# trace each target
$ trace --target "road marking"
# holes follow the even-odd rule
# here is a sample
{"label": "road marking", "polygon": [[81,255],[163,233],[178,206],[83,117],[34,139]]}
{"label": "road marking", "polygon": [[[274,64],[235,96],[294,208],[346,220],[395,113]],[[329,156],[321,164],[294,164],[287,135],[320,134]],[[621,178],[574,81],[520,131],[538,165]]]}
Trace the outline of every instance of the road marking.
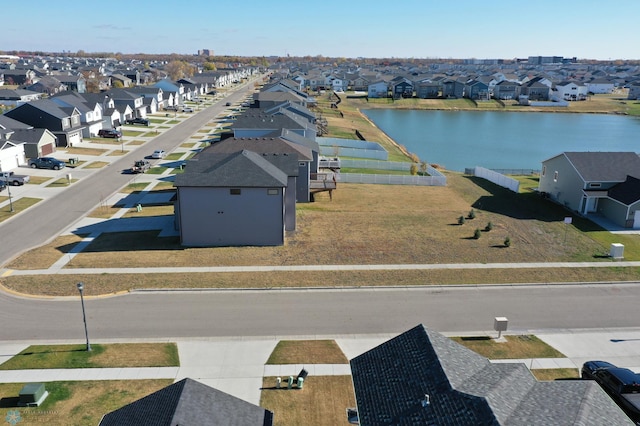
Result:
{"label": "road marking", "polygon": [[11,269],[7,270],[3,273],[2,273],[1,277],[5,277],[10,276],[13,272],[13,270],[9,270]]}

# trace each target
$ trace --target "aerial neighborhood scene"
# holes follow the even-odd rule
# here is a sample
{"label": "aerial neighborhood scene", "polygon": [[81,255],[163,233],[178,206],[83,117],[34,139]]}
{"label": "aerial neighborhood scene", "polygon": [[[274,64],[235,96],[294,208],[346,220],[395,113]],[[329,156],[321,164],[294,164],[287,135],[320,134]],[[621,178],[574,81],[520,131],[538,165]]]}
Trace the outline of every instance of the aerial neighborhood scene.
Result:
{"label": "aerial neighborhood scene", "polygon": [[[55,0],[32,11],[29,38],[24,35],[24,5],[4,4],[2,16],[12,16],[0,41],[0,318],[0,424],[17,425],[456,425],[640,425],[640,167],[640,52],[633,43],[640,5],[630,0],[614,1],[615,18],[595,16],[596,2],[571,0],[508,7],[526,20],[500,20],[505,7],[462,0],[449,4],[409,0],[397,10],[328,0],[320,13],[311,2],[249,0],[224,13],[203,0],[192,0],[188,20],[168,8],[113,0],[110,13],[68,22],[68,5]],[[561,26],[561,16],[572,17],[582,25]],[[455,10],[466,11],[459,19],[443,19]]]}

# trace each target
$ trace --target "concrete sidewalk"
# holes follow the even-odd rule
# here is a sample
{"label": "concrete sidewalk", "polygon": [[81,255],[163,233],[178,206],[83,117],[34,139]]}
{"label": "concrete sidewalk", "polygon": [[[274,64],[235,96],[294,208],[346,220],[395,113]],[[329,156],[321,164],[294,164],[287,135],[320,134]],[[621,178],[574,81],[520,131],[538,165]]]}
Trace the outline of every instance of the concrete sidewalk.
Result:
{"label": "concrete sidewalk", "polygon": [[[349,364],[314,365],[293,364],[289,365],[264,365],[280,338],[266,338],[253,340],[219,339],[185,340],[177,342],[181,366],[177,367],[57,369],[37,370],[14,370],[0,371],[0,383],[48,382],[66,380],[109,380],[170,379],[176,381],[188,377],[255,404],[259,404],[263,377],[282,377],[284,384],[289,375],[296,377],[302,368],[306,369],[310,376],[351,375]],[[491,362],[523,362],[529,369],[550,368],[579,368],[587,360],[600,359],[640,372],[640,329],[618,329],[614,330],[570,330],[538,332],[532,333],[564,354],[568,358],[555,358],[512,360],[495,360]],[[349,360],[396,336],[394,335],[335,336],[335,341]],[[0,342],[0,363],[4,362],[27,347],[29,343]],[[303,339],[304,335],[285,339]]]}

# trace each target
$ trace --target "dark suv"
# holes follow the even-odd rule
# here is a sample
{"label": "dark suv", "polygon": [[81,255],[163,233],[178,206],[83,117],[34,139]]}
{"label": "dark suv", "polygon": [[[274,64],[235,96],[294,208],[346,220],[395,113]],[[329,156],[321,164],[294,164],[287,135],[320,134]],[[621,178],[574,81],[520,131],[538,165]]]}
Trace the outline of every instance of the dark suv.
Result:
{"label": "dark suv", "polygon": [[149,120],[144,118],[138,117],[136,117],[126,120],[127,125],[128,124],[141,124],[147,126],[149,126]]}
{"label": "dark suv", "polygon": [[121,132],[118,131],[114,129],[102,129],[98,131],[98,136],[105,138],[121,138],[122,136]]}
{"label": "dark suv", "polygon": [[38,157],[40,158],[29,159],[28,164],[31,168],[51,169],[55,170],[59,170],[65,167],[65,162],[51,157]]}
{"label": "dark suv", "polygon": [[596,381],[603,389],[620,407],[630,418],[636,422],[640,421],[640,376],[631,370],[626,368],[619,368],[614,365],[604,361],[589,361],[583,364],[581,375],[583,379],[591,379]]}

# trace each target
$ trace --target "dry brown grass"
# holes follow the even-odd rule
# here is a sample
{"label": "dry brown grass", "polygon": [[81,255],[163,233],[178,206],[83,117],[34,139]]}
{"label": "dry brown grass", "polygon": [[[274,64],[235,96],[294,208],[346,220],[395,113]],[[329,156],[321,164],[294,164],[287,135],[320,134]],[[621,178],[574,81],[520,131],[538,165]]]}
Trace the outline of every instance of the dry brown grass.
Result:
{"label": "dry brown grass", "polygon": [[534,369],[530,371],[538,381],[548,381],[568,379],[580,379],[580,374],[578,369],[568,368],[560,368],[556,369]]}
{"label": "dry brown grass", "polygon": [[85,165],[83,168],[87,169],[91,169],[100,168],[107,166],[109,164],[108,162],[98,161],[94,161]]}
{"label": "dry brown grass", "polygon": [[351,376],[307,376],[304,383],[303,389],[294,388],[289,391],[285,383],[282,389],[275,389],[276,377],[264,377],[261,395],[260,406],[274,412],[274,425],[281,426],[317,425],[324,426],[348,425],[346,414],[346,408],[355,406],[355,399]]}
{"label": "dry brown grass", "polygon": [[[68,283],[80,281],[85,282],[85,294],[94,296],[143,288],[171,289],[176,288],[212,288],[265,289],[295,287],[353,287],[446,285],[450,284],[471,285],[489,283],[548,283],[614,281],[635,281],[640,274],[640,268],[544,268],[520,270],[500,269],[455,269],[433,270],[365,271],[334,271],[329,274],[322,271],[286,272],[191,273],[186,281],[183,273],[119,274],[76,274],[72,276],[59,274],[47,275],[7,276],[0,278],[0,285],[20,293],[54,296],[78,295],[75,286]],[[172,258],[166,258],[168,264]]]}
{"label": "dry brown grass", "polygon": [[506,342],[497,342],[493,339],[487,336],[473,337],[454,337],[451,339],[460,344],[489,359],[517,359],[540,358],[564,358],[564,355],[539,339],[535,336],[529,335],[510,335],[505,337]]}
{"label": "dry brown grass", "polygon": [[21,256],[6,264],[5,268],[29,270],[30,269],[44,269],[48,268],[73,248],[76,244],[82,240],[83,236],[73,235],[62,235],[50,243],[32,250],[26,255]]}
{"label": "dry brown grass", "polygon": [[318,340],[290,341],[284,340],[278,342],[266,364],[347,364],[348,360],[340,348],[334,340]]}
{"label": "dry brown grass", "polygon": [[76,155],[80,155],[99,156],[107,152],[107,150],[105,149],[94,148],[78,147],[72,147],[66,149],[67,154]]}
{"label": "dry brown grass", "polygon": [[[467,214],[474,198],[490,206],[491,194],[465,178],[452,176],[450,187],[402,187],[375,185],[341,185],[330,202],[327,195],[320,195],[315,203],[298,206],[297,231],[289,236],[285,245],[278,247],[234,247],[185,249],[179,246],[177,239],[159,239],[150,234],[102,235],[84,252],[74,258],[69,267],[202,266],[253,265],[457,263],[530,262],[593,260],[593,254],[604,248],[573,227],[568,230],[567,243],[564,242],[565,228],[562,222],[564,212],[558,209],[556,220],[516,217],[476,208],[476,218],[461,226],[455,224],[458,216]],[[484,232],[480,239],[471,239],[475,228],[484,228],[490,220],[494,226],[492,232]],[[502,244],[505,236],[510,236],[513,245],[506,250]],[[464,192],[462,198],[456,191],[457,185]]]}
{"label": "dry brown grass", "polygon": [[[163,380],[131,380],[64,382],[47,383],[46,388],[51,394],[39,408],[19,409],[22,420],[17,424],[22,425],[44,424],[55,425],[89,425],[93,426],[99,423],[103,415],[172,384],[172,380],[167,379]],[[0,384],[0,394],[4,397],[18,396],[19,392],[25,383],[13,383],[11,384]],[[3,420],[8,411],[16,408],[1,407],[0,415]]]}

